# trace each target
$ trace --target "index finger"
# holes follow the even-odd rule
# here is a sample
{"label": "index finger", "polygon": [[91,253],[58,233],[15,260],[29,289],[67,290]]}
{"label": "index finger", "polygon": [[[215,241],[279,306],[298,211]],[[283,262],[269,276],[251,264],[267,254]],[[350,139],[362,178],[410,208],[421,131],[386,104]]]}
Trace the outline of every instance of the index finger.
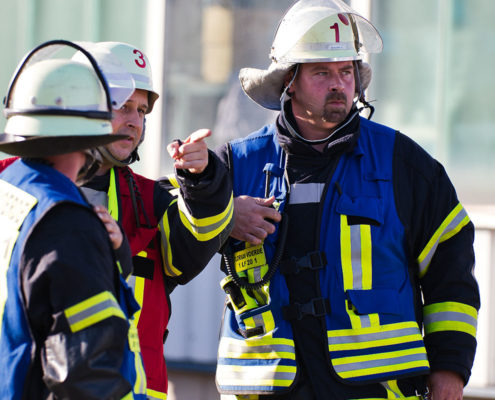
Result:
{"label": "index finger", "polygon": [[210,136],[211,134],[212,133],[210,129],[199,129],[191,134],[186,140],[185,142],[189,143],[193,143],[198,142],[205,139],[205,138]]}

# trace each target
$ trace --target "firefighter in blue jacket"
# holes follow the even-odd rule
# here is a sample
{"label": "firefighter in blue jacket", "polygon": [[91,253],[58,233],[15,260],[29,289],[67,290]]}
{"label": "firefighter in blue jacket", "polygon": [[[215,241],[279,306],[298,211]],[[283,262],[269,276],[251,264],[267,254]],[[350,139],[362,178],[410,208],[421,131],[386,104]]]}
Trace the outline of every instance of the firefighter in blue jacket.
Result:
{"label": "firefighter in blue jacket", "polygon": [[[132,269],[129,246],[118,227],[104,211],[100,211],[102,220],[87,202],[77,186],[88,180],[101,164],[101,157],[95,148],[127,137],[112,134],[111,116],[112,104],[118,107],[118,100],[113,96],[100,68],[87,50],[78,44],[65,41],[53,41],[42,44],[28,54],[15,73],[5,100],[7,121],[5,132],[0,138],[0,151],[21,157],[0,174],[0,357],[2,361],[0,372],[0,399],[145,399],[146,382],[136,327],[132,321],[133,315],[139,308],[124,278]],[[82,52],[91,61],[87,65],[57,55],[61,48]]]}
{"label": "firefighter in blue jacket", "polygon": [[227,276],[220,282],[228,297],[219,346],[216,380],[223,399],[365,399],[418,398],[459,399],[469,378],[476,347],[476,328],[479,294],[474,276],[473,226],[442,166],[409,138],[399,132],[361,117],[359,105],[372,111],[363,94],[371,79],[371,67],[361,59],[364,52],[381,52],[382,40],[372,24],[340,0],[300,0],[290,8],[279,25],[271,50],[272,65],[266,70],[247,68],[239,73],[244,92],[262,107],[281,111],[276,121],[243,139],[233,140],[217,151],[232,173],[235,201],[235,225],[221,265]]}

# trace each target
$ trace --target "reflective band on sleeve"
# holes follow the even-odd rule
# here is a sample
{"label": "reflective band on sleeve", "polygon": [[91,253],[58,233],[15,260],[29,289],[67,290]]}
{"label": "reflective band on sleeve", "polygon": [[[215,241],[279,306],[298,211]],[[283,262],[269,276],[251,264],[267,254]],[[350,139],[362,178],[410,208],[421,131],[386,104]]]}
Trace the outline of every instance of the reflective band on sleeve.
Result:
{"label": "reflective band on sleeve", "polygon": [[207,241],[212,239],[219,235],[229,224],[231,222],[233,214],[233,196],[231,195],[228,205],[222,213],[214,216],[203,218],[194,218],[189,212],[183,198],[179,196],[178,201],[178,205],[180,217],[183,224],[194,237],[199,241]]}
{"label": "reflective band on sleeve", "polygon": [[308,183],[306,184],[296,183],[291,185],[290,204],[292,205],[296,204],[319,203],[324,189],[325,183]]}
{"label": "reflective band on sleeve", "polygon": [[64,312],[72,332],[74,333],[86,328],[111,317],[118,317],[126,320],[125,316],[114,296],[111,292],[105,291],[64,310]]}
{"label": "reflective band on sleeve", "polygon": [[455,331],[467,333],[475,337],[477,328],[477,310],[473,307],[465,304],[454,302],[445,302],[441,303],[436,303],[423,307],[425,331],[426,334],[430,334],[434,332],[447,331]]}
{"label": "reflective band on sleeve", "polygon": [[170,227],[168,219],[168,210],[173,204],[177,202],[177,199],[173,199],[167,208],[167,210],[160,221],[159,226],[161,241],[161,250],[164,267],[165,271],[164,271],[167,276],[174,277],[180,276],[183,273],[177,269],[173,266],[172,259],[172,255],[170,241]]}
{"label": "reflective band on sleeve", "polygon": [[418,257],[418,261],[420,273],[420,277],[423,277],[426,273],[437,248],[440,243],[447,240],[456,234],[465,226],[470,222],[470,220],[465,210],[460,203],[459,203],[441,224]]}

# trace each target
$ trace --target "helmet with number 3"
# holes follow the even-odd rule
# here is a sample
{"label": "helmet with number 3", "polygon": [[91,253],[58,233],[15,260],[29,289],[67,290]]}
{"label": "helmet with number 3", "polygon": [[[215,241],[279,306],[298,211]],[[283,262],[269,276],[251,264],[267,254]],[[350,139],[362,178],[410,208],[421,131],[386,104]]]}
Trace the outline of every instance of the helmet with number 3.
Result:
{"label": "helmet with number 3", "polygon": [[[350,61],[356,61],[361,60],[364,53],[377,53],[382,51],[382,40],[376,28],[366,19],[342,1],[338,0],[298,0],[286,13],[280,22],[271,48],[270,57],[272,62],[267,71],[253,68],[245,68],[240,71],[239,78],[244,92],[255,102],[268,109],[280,110],[282,101],[280,97],[283,91],[284,81],[289,70],[299,63]],[[371,79],[371,67],[367,64],[360,61],[355,63],[360,80],[356,86],[356,96],[364,99],[363,94]]]}
{"label": "helmet with number 3", "polygon": [[[159,95],[153,88],[151,66],[147,57],[143,52],[130,44],[119,42],[99,42],[94,45],[102,50],[109,51],[114,57],[120,61],[122,67],[132,76],[135,85],[135,89],[141,89],[148,92],[148,107],[147,114],[152,111],[155,101],[158,99]],[[116,82],[119,78],[106,74],[106,78],[111,82]]]}

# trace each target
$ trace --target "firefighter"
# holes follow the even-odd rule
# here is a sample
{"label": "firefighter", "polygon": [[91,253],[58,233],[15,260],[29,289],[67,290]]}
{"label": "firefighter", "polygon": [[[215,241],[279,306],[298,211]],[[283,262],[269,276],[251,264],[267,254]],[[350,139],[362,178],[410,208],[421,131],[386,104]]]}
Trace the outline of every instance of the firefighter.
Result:
{"label": "firefighter", "polygon": [[476,321],[480,303],[478,287],[473,274],[474,259],[473,244],[474,228],[443,167],[408,137],[395,130],[360,116],[363,109],[373,110],[363,94],[371,80],[371,67],[361,59],[365,52],[381,52],[382,39],[373,25],[340,0],[299,0],[287,12],[280,23],[271,50],[272,63],[267,70],[247,68],[240,71],[240,82],[245,93],[262,107],[280,111],[275,122],[244,138],[231,141],[217,151],[232,173],[235,199],[235,228],[225,249],[223,268],[227,275],[221,282],[228,299],[221,332],[216,379],[223,399],[356,399],[427,398],[429,392],[433,399],[459,399],[469,378],[476,347]]}
{"label": "firefighter", "polygon": [[[99,67],[86,49],[72,42],[56,41],[42,44],[28,54],[14,74],[5,101],[7,121],[5,132],[0,138],[0,151],[20,157],[0,174],[0,319],[0,357],[2,361],[0,372],[0,398],[5,399],[36,399],[59,398],[82,399],[145,399],[146,382],[133,315],[139,308],[124,278],[130,273],[132,266],[129,247],[117,225],[108,222],[115,245],[115,252],[105,227],[77,187],[89,178],[99,167],[101,158],[95,147],[124,139],[126,135],[112,135],[110,91]],[[64,58],[48,57],[60,48],[78,50],[88,59],[86,64]]]}
{"label": "firefighter", "polygon": [[[122,87],[135,84],[133,93],[120,109],[115,110],[112,124],[114,134],[127,134],[129,138],[98,148],[104,159],[96,177],[81,188],[92,203],[107,206],[111,215],[121,224],[129,240],[132,252],[134,269],[128,281],[132,287],[137,300],[142,308],[137,318],[137,326],[148,384],[147,393],[149,399],[166,399],[167,381],[164,346],[171,309],[169,294],[177,284],[185,284],[199,274],[230,234],[233,209],[233,201],[230,179],[226,169],[213,152],[208,151],[204,139],[211,134],[209,130],[197,130],[182,142],[176,141],[169,145],[168,150],[173,159],[177,174],[173,179],[161,181],[148,179],[132,171],[130,165],[139,159],[138,148],[145,136],[145,118],[152,110],[159,95],[153,88],[150,64],[143,51],[127,43],[115,42],[99,42],[94,50],[96,58],[111,52],[134,79],[119,81],[110,73],[106,76],[111,86]],[[173,196],[168,192],[170,180],[180,189],[180,196]]]}

